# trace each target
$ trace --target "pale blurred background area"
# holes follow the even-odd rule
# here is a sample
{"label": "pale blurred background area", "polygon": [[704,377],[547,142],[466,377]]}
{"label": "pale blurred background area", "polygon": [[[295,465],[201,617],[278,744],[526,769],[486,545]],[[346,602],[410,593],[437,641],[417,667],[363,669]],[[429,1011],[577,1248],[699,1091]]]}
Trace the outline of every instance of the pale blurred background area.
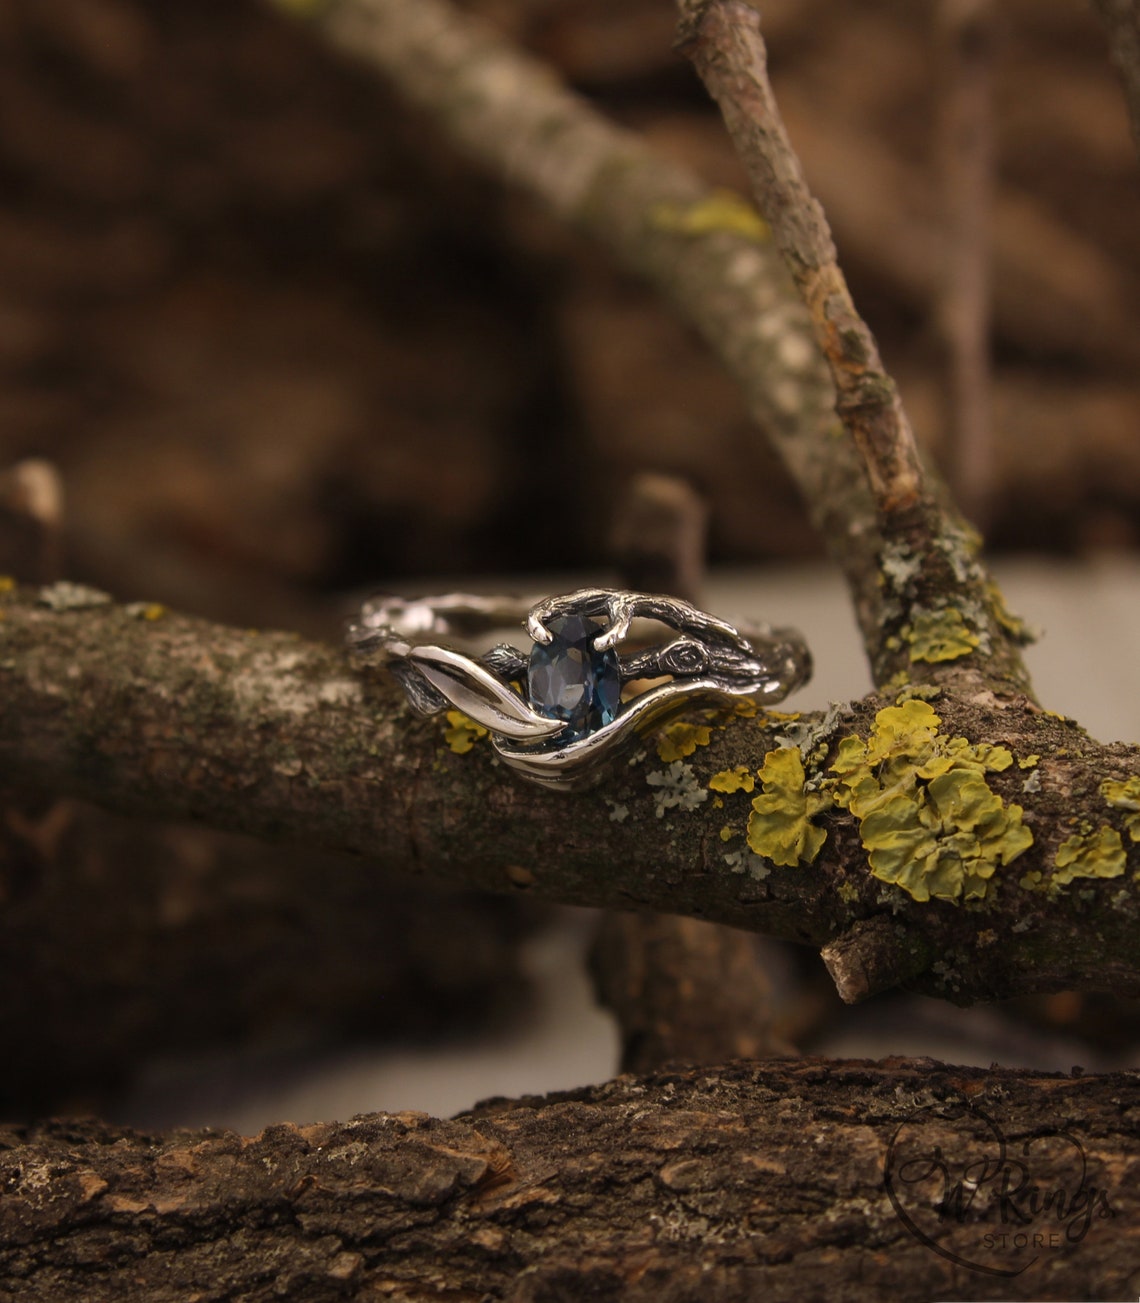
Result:
{"label": "pale blurred background area", "polygon": [[[67,578],[212,619],[337,639],[343,614],[367,587],[534,586],[613,578],[612,523],[634,477],[656,471],[685,481],[708,508],[708,608],[801,627],[815,655],[816,677],[789,705],[807,710],[862,694],[871,686],[847,597],[786,476],[717,361],[668,308],[530,202],[480,174],[385,86],[253,0],[0,0],[0,572],[30,582]],[[967,496],[1010,606],[1044,635],[1026,654],[1043,705],[1078,718],[1101,741],[1140,739],[1140,171],[1104,36],[1088,7],[1065,0],[1006,0],[991,7],[985,43],[984,374],[962,400],[948,343],[947,249],[956,240],[944,132],[950,83],[941,6],[890,0],[773,0],[762,7],[775,88],[794,143],[833,226],[842,264],[932,460]],[[0,1084],[0,1115],[99,1107],[141,1125],[304,1121],[378,1108],[453,1112],[486,1095],[548,1090],[605,1079],[617,1069],[618,1033],[594,1003],[583,963],[593,918],[508,899],[472,900],[197,829],[146,828],[64,802],[19,798],[0,843],[0,1039],[24,1047]],[[1134,1063],[1140,1019],[1131,1005],[1064,995],[999,1010],[963,1011],[897,997],[840,1009],[814,957],[767,946],[779,1019],[798,1049],[830,1053],[917,1053],[1050,1067]],[[599,108],[721,187],[747,188],[716,114],[687,64],[672,52],[674,9],[666,0],[464,0],[558,71]],[[60,1038],[28,999],[50,989]],[[984,419],[961,423],[980,395]]]}

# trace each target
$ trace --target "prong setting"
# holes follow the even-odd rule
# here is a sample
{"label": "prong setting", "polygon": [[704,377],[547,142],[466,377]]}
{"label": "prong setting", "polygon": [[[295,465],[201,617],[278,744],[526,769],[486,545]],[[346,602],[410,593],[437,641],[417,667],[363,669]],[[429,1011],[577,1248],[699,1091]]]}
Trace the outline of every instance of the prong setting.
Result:
{"label": "prong setting", "polygon": [[[419,714],[455,707],[489,730],[496,752],[512,770],[530,781],[561,790],[580,790],[599,781],[610,763],[648,734],[693,708],[725,704],[748,694],[773,704],[809,679],[811,655],[796,631],[748,626],[747,636],[732,625],[676,598],[616,589],[586,588],[530,603],[503,597],[486,598],[457,593],[434,598],[370,598],[346,632],[350,652],[390,669]],[[529,655],[506,643],[475,657],[450,644],[435,645],[433,637],[471,637],[513,623],[523,625],[535,645]],[[677,636],[647,647],[619,651],[637,620],[649,620],[672,628]],[[669,678],[625,701],[620,687],[633,679]]]}

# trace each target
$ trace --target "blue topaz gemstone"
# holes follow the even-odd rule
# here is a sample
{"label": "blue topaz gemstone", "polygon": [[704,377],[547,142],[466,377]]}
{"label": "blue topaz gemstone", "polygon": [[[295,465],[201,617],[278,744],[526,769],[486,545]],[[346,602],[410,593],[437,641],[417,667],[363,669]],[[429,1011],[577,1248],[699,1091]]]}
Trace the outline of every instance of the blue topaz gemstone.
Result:
{"label": "blue topaz gemstone", "polygon": [[606,628],[602,622],[582,616],[572,615],[550,619],[546,626],[553,638],[546,646],[537,643],[532,647],[527,674],[527,691],[532,708],[546,717],[565,721],[566,728],[558,737],[559,743],[577,741],[614,720],[620,701],[621,684],[617,653],[612,649],[600,652],[593,648],[593,640]]}

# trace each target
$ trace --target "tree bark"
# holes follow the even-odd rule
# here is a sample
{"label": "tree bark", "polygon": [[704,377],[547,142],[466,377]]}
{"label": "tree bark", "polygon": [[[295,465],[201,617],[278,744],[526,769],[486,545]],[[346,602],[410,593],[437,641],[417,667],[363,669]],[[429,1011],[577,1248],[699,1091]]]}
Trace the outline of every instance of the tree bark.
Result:
{"label": "tree bark", "polygon": [[[1140,1079],[1132,1072],[1085,1079],[994,1069],[948,1069],[927,1060],[874,1063],[774,1060],[633,1078],[543,1099],[492,1102],[451,1122],[412,1113],[362,1116],[345,1123],[271,1126],[253,1140],[218,1131],[148,1136],[94,1122],[58,1122],[0,1132],[0,1298],[17,1300],[145,1298],[150,1303],[291,1297],[388,1299],[575,1300],[729,1303],[839,1296],[861,1300],[1131,1298],[1137,1294],[1140,1241]],[[939,1215],[940,1180],[918,1178],[937,1148],[947,1173],[951,1206]]]}
{"label": "tree bark", "polygon": [[[925,689],[945,737],[1005,746],[1014,759],[988,782],[1004,802],[1022,805],[1034,842],[1013,864],[997,872],[985,902],[919,901],[872,876],[851,812],[834,804],[816,816],[827,837],[816,860],[780,866],[744,847],[754,795],[710,791],[710,780],[737,767],[755,775],[761,757],[803,741],[809,774],[824,781],[843,737],[869,738],[877,710],[895,705],[897,694],[870,697],[824,717],[719,716],[708,722],[708,743],[675,760],[667,736],[597,791],[572,798],[527,787],[506,773],[485,741],[458,755],[445,720],[414,718],[387,678],[350,670],[341,651],[286,634],[236,630],[145,608],[99,604],[60,611],[29,592],[0,597],[0,762],[11,781],[153,818],[173,818],[366,856],[378,864],[482,889],[577,904],[685,914],[822,947],[847,939],[840,962],[861,965],[875,978],[841,979],[841,989],[863,995],[900,982],[960,1002],[1069,987],[1140,993],[1140,907],[1135,886],[1140,847],[1127,833],[1129,814],[1105,803],[1100,784],[1140,777],[1140,747],[1094,743],[1075,722],[1043,712],[1024,696],[988,688],[968,674]],[[1083,827],[1107,829],[1119,841],[1127,870],[1110,877],[1079,878],[1049,894],[1022,883],[1051,882],[1059,847]]]}

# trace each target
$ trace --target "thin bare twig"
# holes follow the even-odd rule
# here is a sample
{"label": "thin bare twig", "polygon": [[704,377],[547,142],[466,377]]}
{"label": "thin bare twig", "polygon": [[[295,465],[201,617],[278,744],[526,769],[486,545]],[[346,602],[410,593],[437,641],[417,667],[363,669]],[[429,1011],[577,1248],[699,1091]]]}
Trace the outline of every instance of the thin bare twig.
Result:
{"label": "thin bare twig", "polygon": [[780,117],[767,76],[767,56],[757,10],[742,0],[677,0],[681,16],[679,43],[720,108],[731,138],[748,171],[754,194],[808,309],[818,343],[831,370],[837,394],[837,413],[859,451],[878,512],[883,542],[879,581],[886,599],[879,634],[868,641],[877,684],[910,677],[916,657],[912,653],[918,628],[968,626],[957,651],[950,650],[948,676],[971,675],[996,652],[1008,683],[1026,692],[1029,682],[1015,645],[1019,635],[1004,617],[995,590],[953,508],[942,504],[924,470],[896,385],[884,369],[875,340],[851,300],[822,210],[810,193]]}
{"label": "thin bare twig", "polygon": [[734,145],[747,170],[757,204],[772,229],[775,240],[808,309],[818,343],[828,363],[837,392],[837,411],[860,451],[878,510],[888,521],[921,505],[926,494],[925,481],[913,434],[895,386],[883,367],[875,340],[854,305],[838,263],[831,232],[821,208],[811,194],[777,108],[767,76],[766,53],[757,10],[739,0],[680,0],[681,22],[678,45],[691,61],[721,110]]}

